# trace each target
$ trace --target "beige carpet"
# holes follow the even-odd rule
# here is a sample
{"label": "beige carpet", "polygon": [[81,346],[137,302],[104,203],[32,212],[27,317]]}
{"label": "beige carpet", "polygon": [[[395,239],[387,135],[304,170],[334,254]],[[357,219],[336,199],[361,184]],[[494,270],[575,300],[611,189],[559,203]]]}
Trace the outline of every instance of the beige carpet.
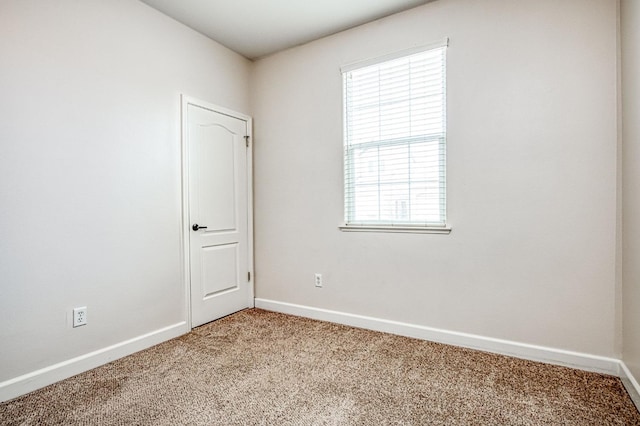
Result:
{"label": "beige carpet", "polygon": [[617,378],[412,339],[253,309],[241,312],[194,330],[189,334],[0,405],[0,420],[3,425],[79,424],[90,425],[386,425],[640,425],[640,415]]}

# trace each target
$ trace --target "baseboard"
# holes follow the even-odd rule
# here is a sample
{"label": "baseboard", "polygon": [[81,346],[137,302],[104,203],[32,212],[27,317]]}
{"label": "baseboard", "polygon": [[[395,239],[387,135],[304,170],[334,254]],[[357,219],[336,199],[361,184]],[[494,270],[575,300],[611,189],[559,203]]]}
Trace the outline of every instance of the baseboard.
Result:
{"label": "baseboard", "polygon": [[625,387],[636,407],[640,410],[640,385],[636,379],[623,361],[620,361],[620,377]]}
{"label": "baseboard", "polygon": [[[620,377],[636,406],[640,409],[640,385],[623,362],[616,359],[486,337],[359,315],[270,300],[255,298],[255,307],[257,308],[383,332],[511,356],[536,361],[618,376]],[[187,333],[189,329],[185,321],[146,334],[21,376],[0,383],[0,402],[6,401],[83,372]]]}
{"label": "baseboard", "polygon": [[342,324],[350,326],[389,333],[489,352],[535,361],[617,376],[620,374],[620,361],[617,359],[510,341],[405,323],[335,311],[263,299],[255,299],[256,308]]}
{"label": "baseboard", "polygon": [[189,329],[186,322],[180,322],[128,340],[44,368],[6,381],[0,383],[0,402],[4,402],[56,382],[89,370],[123,357],[187,333]]}

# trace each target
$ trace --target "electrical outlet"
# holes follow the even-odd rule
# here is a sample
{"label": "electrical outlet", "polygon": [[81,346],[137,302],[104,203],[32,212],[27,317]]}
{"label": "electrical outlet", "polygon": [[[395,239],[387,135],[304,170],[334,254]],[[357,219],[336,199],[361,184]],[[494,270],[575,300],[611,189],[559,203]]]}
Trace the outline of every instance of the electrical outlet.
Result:
{"label": "electrical outlet", "polygon": [[316,273],[315,276],[315,286],[318,287],[322,287],[323,285],[322,278],[322,274],[318,273]]}
{"label": "electrical outlet", "polygon": [[77,327],[82,326],[87,324],[87,308],[86,306],[84,307],[73,308],[73,327]]}

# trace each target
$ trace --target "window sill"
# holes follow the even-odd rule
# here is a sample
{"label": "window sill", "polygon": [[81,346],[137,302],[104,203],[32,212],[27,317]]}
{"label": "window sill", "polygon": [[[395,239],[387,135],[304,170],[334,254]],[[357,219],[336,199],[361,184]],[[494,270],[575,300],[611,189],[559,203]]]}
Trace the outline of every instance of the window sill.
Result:
{"label": "window sill", "polygon": [[388,225],[365,225],[345,224],[338,227],[342,232],[371,232],[394,233],[418,233],[441,234],[449,234],[451,231],[451,227],[447,226],[430,226]]}

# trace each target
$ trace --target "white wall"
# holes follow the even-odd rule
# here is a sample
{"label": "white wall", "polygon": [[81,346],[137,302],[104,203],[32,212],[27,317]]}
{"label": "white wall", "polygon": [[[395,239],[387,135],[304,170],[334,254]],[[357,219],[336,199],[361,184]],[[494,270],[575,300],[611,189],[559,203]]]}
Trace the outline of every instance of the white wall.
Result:
{"label": "white wall", "polygon": [[[604,356],[618,357],[616,313],[616,0],[546,0],[531,2],[448,0],[427,5],[262,59],[255,64],[252,77],[252,103],[255,133],[255,216],[256,298],[273,300]],[[450,235],[343,233],[337,229],[343,218],[342,177],[341,65],[445,38],[450,37],[448,56],[448,191]],[[313,273],[324,273],[324,289],[314,289]]]}
{"label": "white wall", "polygon": [[622,0],[621,6],[622,83],[623,153],[623,301],[623,360],[636,379],[640,379],[640,123],[638,119],[640,111],[640,4],[637,0]]}
{"label": "white wall", "polygon": [[[1,0],[0,11],[0,251],[0,388],[20,376],[184,322],[186,317],[181,261],[180,93],[196,97],[242,112],[249,112],[249,61],[135,0],[58,0],[54,2],[34,0]],[[88,306],[88,326],[72,329],[70,317],[73,306]]]}

